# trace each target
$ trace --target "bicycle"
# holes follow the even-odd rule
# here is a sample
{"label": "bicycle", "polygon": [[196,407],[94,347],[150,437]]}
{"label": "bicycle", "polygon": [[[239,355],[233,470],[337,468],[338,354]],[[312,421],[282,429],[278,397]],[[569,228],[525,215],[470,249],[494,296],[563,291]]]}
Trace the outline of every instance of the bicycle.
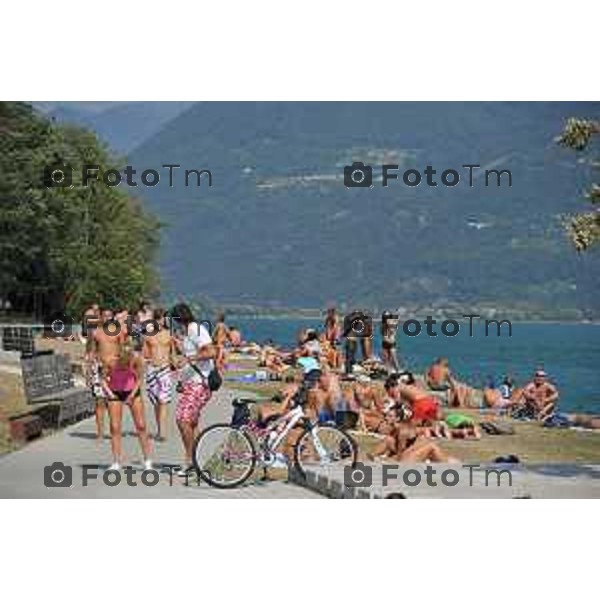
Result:
{"label": "bicycle", "polygon": [[256,403],[253,399],[233,399],[234,414],[231,423],[214,424],[200,432],[195,441],[193,451],[193,465],[200,478],[212,487],[224,489],[239,487],[251,477],[259,464],[265,469],[276,464],[281,456],[277,451],[289,432],[299,424],[304,429],[293,445],[293,465],[301,476],[305,476],[305,468],[310,466],[347,465],[354,467],[357,460],[357,445],[350,435],[335,425],[312,423],[304,411],[304,402],[299,402],[287,413],[268,420],[262,427],[250,418],[249,405]]}

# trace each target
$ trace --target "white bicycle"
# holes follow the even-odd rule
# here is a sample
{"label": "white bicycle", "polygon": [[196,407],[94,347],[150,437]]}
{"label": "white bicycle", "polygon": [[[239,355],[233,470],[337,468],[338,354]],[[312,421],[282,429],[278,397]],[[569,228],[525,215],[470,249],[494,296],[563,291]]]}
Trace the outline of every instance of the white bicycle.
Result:
{"label": "white bicycle", "polygon": [[213,425],[200,432],[195,441],[193,455],[194,466],[200,478],[213,487],[227,489],[240,486],[250,478],[258,466],[265,468],[276,465],[283,455],[277,452],[286,437],[295,427],[300,426],[302,430],[293,446],[293,466],[301,476],[305,476],[305,469],[310,466],[342,465],[355,467],[357,459],[357,445],[349,434],[335,425],[311,423],[304,410],[304,402],[299,402],[286,414],[269,419],[262,426],[251,419],[249,406],[257,401],[249,399],[237,399],[232,402],[234,413],[231,423]]}

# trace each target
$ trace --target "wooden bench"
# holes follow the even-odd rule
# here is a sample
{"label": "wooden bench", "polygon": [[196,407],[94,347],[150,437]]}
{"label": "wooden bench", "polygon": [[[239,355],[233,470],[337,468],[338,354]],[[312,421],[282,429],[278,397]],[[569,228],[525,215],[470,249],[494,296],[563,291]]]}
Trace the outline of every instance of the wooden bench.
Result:
{"label": "wooden bench", "polygon": [[21,366],[25,396],[29,405],[47,405],[49,409],[36,411],[43,419],[45,427],[59,427],[91,416],[95,411],[95,402],[89,389],[75,386],[72,366],[67,356],[50,352],[42,354],[25,355],[21,356]]}

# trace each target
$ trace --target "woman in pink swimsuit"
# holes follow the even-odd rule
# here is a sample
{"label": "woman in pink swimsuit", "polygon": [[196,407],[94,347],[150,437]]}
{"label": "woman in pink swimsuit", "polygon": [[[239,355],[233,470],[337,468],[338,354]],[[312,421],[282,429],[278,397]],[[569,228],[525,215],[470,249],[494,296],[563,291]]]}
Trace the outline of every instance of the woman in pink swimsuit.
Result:
{"label": "woman in pink swimsuit", "polygon": [[120,355],[111,368],[104,382],[108,398],[108,408],[109,412],[113,463],[109,469],[120,470],[122,462],[122,420],[124,403],[129,406],[143,455],[144,469],[148,470],[153,468],[150,457],[151,449],[145,421],[144,408],[140,392],[140,385],[142,373],[142,364],[140,358],[134,355],[131,349],[126,345],[121,348]]}

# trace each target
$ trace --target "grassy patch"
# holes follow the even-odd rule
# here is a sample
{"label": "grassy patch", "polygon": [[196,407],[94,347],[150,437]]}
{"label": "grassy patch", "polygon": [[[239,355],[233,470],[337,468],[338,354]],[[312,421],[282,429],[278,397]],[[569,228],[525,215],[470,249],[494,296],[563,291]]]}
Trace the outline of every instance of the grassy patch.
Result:
{"label": "grassy patch", "polygon": [[9,430],[8,418],[16,414],[27,411],[28,409],[24,395],[21,377],[14,374],[0,373],[0,455],[15,448],[10,437]]}

